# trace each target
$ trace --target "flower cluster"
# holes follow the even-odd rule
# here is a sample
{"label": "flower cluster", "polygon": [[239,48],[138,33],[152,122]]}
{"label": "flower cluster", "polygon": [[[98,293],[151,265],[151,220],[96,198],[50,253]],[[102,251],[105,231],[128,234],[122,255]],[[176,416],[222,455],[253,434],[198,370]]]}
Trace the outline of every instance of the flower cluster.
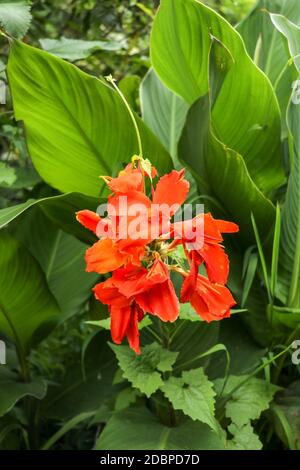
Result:
{"label": "flower cluster", "polygon": [[[173,322],[179,317],[179,301],[170,275],[173,271],[179,273],[183,280],[180,295],[180,303],[189,302],[202,319],[208,322],[228,317],[235,302],[226,285],[229,272],[229,261],[222,245],[222,233],[238,232],[238,226],[234,223],[214,219],[210,213],[199,214],[187,221],[175,221],[174,215],[187,198],[189,190],[189,183],[184,177],[184,170],[172,172],[160,178],[154,188],[153,180],[157,178],[157,173],[147,160],[135,157],[116,178],[103,177],[111,192],[105,217],[88,210],[77,212],[77,219],[81,224],[95,233],[99,239],[86,253],[87,271],[102,274],[111,273],[110,277],[96,285],[93,290],[97,299],[108,306],[111,320],[111,333],[113,341],[119,345],[126,336],[132,349],[139,354],[140,346],[138,323],[148,314],[156,316],[164,322]],[[205,266],[207,277],[198,273],[201,265]]]}

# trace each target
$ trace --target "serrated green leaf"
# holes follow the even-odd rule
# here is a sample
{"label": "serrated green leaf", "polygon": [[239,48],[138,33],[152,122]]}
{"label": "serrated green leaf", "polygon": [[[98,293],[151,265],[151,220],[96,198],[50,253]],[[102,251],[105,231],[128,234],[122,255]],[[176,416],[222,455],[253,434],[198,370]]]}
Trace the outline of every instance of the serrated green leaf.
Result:
{"label": "serrated green leaf", "polygon": [[254,432],[252,425],[249,423],[244,426],[240,427],[232,423],[228,428],[229,432],[233,435],[233,438],[227,442],[227,450],[262,450],[262,444],[258,436]]}
{"label": "serrated green leaf", "polygon": [[111,346],[116,355],[119,365],[123,371],[123,376],[130,381],[135,388],[137,388],[148,397],[149,397],[157,390],[162,387],[163,383],[161,372],[171,371],[172,367],[176,360],[178,353],[169,351],[165,349],[157,343],[153,343],[144,347],[141,355],[136,355],[129,347],[112,345]]}
{"label": "serrated green leaf", "polygon": [[0,0],[0,24],[7,33],[15,38],[20,39],[25,35],[29,27],[32,17],[30,11],[31,7],[29,2],[25,0]]}
{"label": "serrated green leaf", "polygon": [[183,372],[181,377],[172,377],[164,383],[164,385],[160,388],[172,404],[175,410],[181,410],[188,416],[194,420],[198,420],[209,425],[214,431],[217,431],[217,423],[214,416],[214,411],[215,397],[216,393],[213,388],[213,384],[205,374],[203,368],[199,368]]}
{"label": "serrated green leaf", "polygon": [[[231,419],[234,424],[240,428],[248,423],[252,420],[258,419],[263,411],[267,410],[275,394],[280,388],[261,379],[254,378],[250,378],[247,382],[236,390],[227,402],[225,406],[226,416]],[[223,394],[225,396],[235,389],[248,376],[236,376],[230,375],[227,381]],[[217,391],[220,390],[223,381],[218,379],[215,383]]]}

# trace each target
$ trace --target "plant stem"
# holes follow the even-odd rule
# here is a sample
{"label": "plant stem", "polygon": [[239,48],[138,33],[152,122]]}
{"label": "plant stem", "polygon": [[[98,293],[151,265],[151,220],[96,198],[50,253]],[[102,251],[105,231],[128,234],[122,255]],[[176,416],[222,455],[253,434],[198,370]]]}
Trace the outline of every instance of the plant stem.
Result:
{"label": "plant stem", "polygon": [[106,78],[107,81],[112,84],[112,85],[115,89],[121,98],[125,105],[128,111],[134,126],[137,138],[139,150],[139,157],[143,157],[142,141],[136,119],[132,110],[131,109],[129,104],[126,99],[124,95],[116,84],[116,80],[111,76],[113,75],[108,75]]}

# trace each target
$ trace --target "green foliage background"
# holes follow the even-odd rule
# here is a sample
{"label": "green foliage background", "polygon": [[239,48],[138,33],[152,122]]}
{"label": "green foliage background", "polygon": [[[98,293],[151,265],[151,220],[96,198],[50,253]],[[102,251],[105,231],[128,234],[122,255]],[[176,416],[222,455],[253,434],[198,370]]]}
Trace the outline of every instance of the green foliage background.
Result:
{"label": "green foliage background", "polygon": [[[239,302],[239,309],[230,320],[206,325],[189,309],[183,309],[179,321],[161,330],[156,321],[142,328],[143,357],[137,359],[125,344],[119,347],[108,344],[107,310],[92,298],[89,290],[98,278],[84,273],[83,251],[94,238],[75,224],[74,213],[79,208],[96,209],[98,176],[106,164],[109,171],[116,173],[134,151],[134,139],[128,118],[116,97],[98,81],[79,75],[59,62],[22,44],[13,45],[8,72],[7,102],[0,109],[0,331],[7,344],[7,366],[0,366],[0,449],[127,449],[131,446],[135,449],[299,449],[299,367],[290,363],[290,345],[299,333],[299,269],[300,262],[299,199],[299,143],[297,137],[299,119],[296,107],[288,105],[292,83],[298,76],[300,65],[292,60],[300,51],[297,30],[291,29],[281,13],[299,25],[297,1],[291,0],[289,9],[279,0],[251,0],[207,0],[203,2],[225,17],[241,34],[249,55],[243,49],[242,39],[213,13],[202,12],[191,25],[207,21],[213,34],[223,35],[210,49],[211,83],[206,82],[206,69],[198,70],[198,63],[185,51],[189,64],[173,56],[179,48],[180,35],[169,35],[164,25],[177,19],[162,8],[151,37],[151,57],[148,45],[158,0],[115,0],[38,0],[31,3],[32,20],[24,38],[25,43],[57,53],[58,44],[52,41],[64,38],[86,42],[63,44],[62,56],[95,78],[113,73],[132,108],[144,119],[139,121],[147,152],[162,173],[180,162],[188,168],[193,190],[192,198],[202,198],[215,215],[239,221],[242,234],[229,247],[231,262],[230,287]],[[55,139],[43,140],[44,121],[54,109],[43,102],[42,87],[52,78],[51,91],[55,97],[57,75],[67,85],[70,80],[83,93],[79,102],[86,104],[89,90],[93,89],[93,106],[72,107],[72,113],[86,131],[92,133],[103,111],[110,116],[102,130],[96,133],[104,158],[80,146],[85,162],[84,168],[76,152],[76,133],[71,129],[73,139],[62,141],[57,157],[61,167],[52,168]],[[7,39],[0,35],[0,78],[5,81],[9,50]],[[111,140],[109,132],[115,121],[127,133]],[[12,26],[22,37],[27,25],[22,18]],[[67,153],[72,154],[74,178],[68,179]],[[49,134],[64,124],[62,120],[49,120]],[[243,139],[231,132],[237,114]],[[124,154],[114,153],[115,139],[120,137]],[[259,15],[268,8],[277,14],[267,21]],[[201,30],[188,25],[196,45]],[[222,88],[227,73],[231,78],[227,89]],[[238,104],[230,106],[232,96],[239,96]],[[28,3],[21,0],[17,6],[26,10]],[[27,123],[27,136],[18,119]],[[27,87],[32,90],[30,99],[25,99]],[[182,14],[182,36],[186,34]],[[250,56],[264,73],[260,73]]]}

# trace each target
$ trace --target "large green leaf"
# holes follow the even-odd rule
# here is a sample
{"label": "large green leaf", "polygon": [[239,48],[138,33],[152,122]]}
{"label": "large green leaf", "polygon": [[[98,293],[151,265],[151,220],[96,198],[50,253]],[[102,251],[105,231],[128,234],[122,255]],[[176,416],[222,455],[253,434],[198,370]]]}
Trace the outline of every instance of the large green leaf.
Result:
{"label": "large green leaf", "polygon": [[[279,282],[281,296],[283,296],[289,307],[300,308],[300,108],[296,93],[299,92],[299,85],[296,87],[289,105],[287,116],[291,156],[291,173],[289,177],[286,199],[283,207],[282,220],[281,242],[279,262]],[[297,56],[300,52],[300,28],[282,16],[280,15],[272,15],[272,21],[277,28],[287,39],[291,57],[294,58],[294,62],[299,74],[300,70],[300,60]],[[294,326],[298,325],[299,316],[295,316]]]}
{"label": "large green leaf", "polygon": [[39,341],[58,320],[59,310],[56,302],[47,285],[44,274],[36,261],[33,257],[17,240],[10,236],[6,232],[0,231],[0,283],[1,287],[0,294],[0,330],[13,339],[20,353],[25,354],[33,341]]}
{"label": "large green leaf", "polygon": [[64,321],[71,316],[79,312],[83,305],[91,295],[91,288],[96,282],[98,277],[97,274],[89,274],[85,272],[85,265],[84,256],[87,246],[75,238],[61,230],[50,221],[38,207],[33,207],[27,215],[17,222],[13,233],[26,247],[36,259],[44,271],[49,288],[55,297],[61,310],[60,321]]}
{"label": "large green leaf", "polygon": [[300,4],[298,0],[259,0],[254,8],[250,13],[236,28],[242,36],[248,51],[257,64],[268,76],[274,86],[282,112],[282,124],[286,132],[285,114],[290,95],[291,88],[291,84],[297,77],[296,71],[293,63],[289,62],[289,55],[283,39],[278,31],[273,25],[270,17],[270,13],[281,14],[298,25],[300,22]]}
{"label": "large green leaf", "polygon": [[30,7],[30,2],[26,0],[0,0],[0,24],[4,29],[7,33],[14,37],[19,38],[23,37],[27,31],[31,20]]}
{"label": "large green leaf", "polygon": [[298,0],[259,0],[251,12],[236,28],[242,36],[248,51],[252,58],[256,60],[257,65],[268,75],[273,84],[275,84],[287,63],[289,58],[287,51],[281,36],[272,23],[270,17],[270,13],[281,14],[297,24],[300,24],[300,5]]}
{"label": "large green leaf", "polygon": [[[37,170],[46,182],[63,192],[78,191],[91,196],[97,196],[104,186],[98,176],[114,174],[138,151],[136,135],[129,115],[123,102],[116,92],[105,83],[84,73],[74,66],[48,53],[21,43],[14,41],[11,47],[7,70],[16,119],[24,121],[30,155]],[[160,143],[147,127],[137,117],[142,138],[145,157],[149,158],[162,174],[171,168],[171,159]]]}
{"label": "large green leaf", "polygon": [[6,413],[10,411],[17,402],[24,397],[29,395],[34,397],[40,399],[44,398],[47,390],[47,386],[45,381],[41,380],[37,380],[27,383],[21,382],[19,376],[15,373],[11,371],[6,367],[0,367],[0,416],[2,416]]}
{"label": "large green leaf", "polygon": [[253,243],[254,239],[253,232],[251,228],[251,211],[254,215],[261,233],[267,235],[273,225],[275,212],[272,204],[259,189],[250,176],[242,156],[224,145],[213,135],[211,129],[209,96],[207,95],[195,102],[188,114],[186,122],[179,144],[178,154],[181,159],[186,161],[193,170],[195,177],[204,193],[214,197],[223,207],[227,217],[239,224],[243,240],[246,244]]}
{"label": "large green leaf", "polygon": [[95,211],[99,202],[97,198],[90,197],[77,193],[67,193],[67,194],[43,198],[35,200],[34,199],[30,199],[23,203],[0,210],[0,229],[4,227],[13,221],[18,217],[23,215],[29,209],[35,206],[41,207],[42,209],[52,221],[65,231],[88,243],[93,243],[95,240],[95,236],[90,232],[81,226],[76,220],[75,215],[76,211],[83,209],[89,209]]}
{"label": "large green leaf", "polygon": [[224,450],[224,445],[220,438],[205,424],[191,420],[187,420],[173,428],[165,426],[159,422],[157,418],[145,408],[137,407],[115,413],[109,421],[96,444],[96,450],[203,450]]}
{"label": "large green leaf", "polygon": [[188,105],[180,96],[176,95],[162,83],[153,69],[151,69],[143,80],[141,87],[141,102],[143,118],[146,123],[169,152],[174,160],[177,155],[177,146],[181,132],[183,128],[188,109]]}
{"label": "large green leaf", "polygon": [[[226,147],[242,155],[248,171],[255,184],[263,191],[267,192],[280,184],[284,180],[280,162],[280,115],[277,100],[269,81],[249,57],[239,34],[221,17],[212,10],[196,0],[163,0],[153,26],[151,45],[151,56],[154,69],[165,84],[191,104],[208,93],[210,87],[209,78],[209,61],[210,51],[213,43],[221,44],[232,60],[228,69],[223,57],[217,57],[218,76],[227,72],[213,99],[212,120],[212,127],[216,136]],[[211,148],[209,158],[217,167],[220,161],[215,162],[214,148]]]}

